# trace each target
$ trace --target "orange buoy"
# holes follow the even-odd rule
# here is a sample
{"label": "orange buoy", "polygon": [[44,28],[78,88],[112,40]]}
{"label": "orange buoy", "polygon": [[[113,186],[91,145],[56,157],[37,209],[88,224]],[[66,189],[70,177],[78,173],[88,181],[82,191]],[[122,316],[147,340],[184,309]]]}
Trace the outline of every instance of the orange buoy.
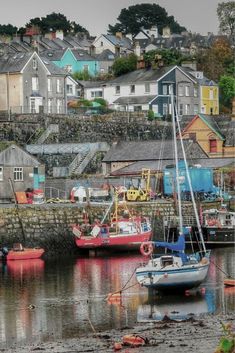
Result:
{"label": "orange buoy", "polygon": [[153,245],[151,241],[147,242],[143,242],[140,247],[140,251],[143,256],[150,256],[152,254],[153,250]]}
{"label": "orange buoy", "polygon": [[135,335],[124,335],[122,341],[123,339],[123,344],[125,345],[129,345],[133,347],[138,347],[144,345],[145,345],[145,339],[139,336]]}
{"label": "orange buoy", "polygon": [[224,285],[227,286],[231,286],[229,287],[234,286],[235,286],[235,279],[224,279]]}
{"label": "orange buoy", "polygon": [[121,305],[122,300],[121,295],[121,293],[119,292],[117,293],[109,293],[107,297],[107,301],[110,305],[111,304]]}

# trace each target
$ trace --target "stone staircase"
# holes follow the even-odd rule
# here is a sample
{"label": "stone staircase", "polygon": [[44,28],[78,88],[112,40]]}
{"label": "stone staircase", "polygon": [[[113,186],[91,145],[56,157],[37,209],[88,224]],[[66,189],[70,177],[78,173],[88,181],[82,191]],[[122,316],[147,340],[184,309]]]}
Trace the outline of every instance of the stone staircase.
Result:
{"label": "stone staircase", "polygon": [[35,143],[38,144],[43,144],[49,136],[50,134],[55,133],[59,133],[59,125],[57,124],[50,124],[47,128],[40,136]]}

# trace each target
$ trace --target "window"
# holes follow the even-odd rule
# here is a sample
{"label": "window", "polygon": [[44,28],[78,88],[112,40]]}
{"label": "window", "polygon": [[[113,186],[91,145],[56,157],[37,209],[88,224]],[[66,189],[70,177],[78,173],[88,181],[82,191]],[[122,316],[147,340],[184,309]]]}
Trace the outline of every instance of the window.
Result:
{"label": "window", "polygon": [[116,86],[115,88],[116,94],[120,94],[120,86]]}
{"label": "window", "polygon": [[173,94],[173,85],[171,83],[169,86],[169,94]]}
{"label": "window", "polygon": [[189,115],[190,107],[189,103],[188,105],[187,103],[185,106],[185,115]]}
{"label": "window", "polygon": [[209,99],[212,100],[214,99],[214,94],[213,89],[210,89],[209,95]]}
{"label": "window", "polygon": [[179,115],[182,116],[183,114],[183,104],[179,104]]}
{"label": "window", "polygon": [[130,94],[134,94],[135,92],[135,85],[130,85]]}
{"label": "window", "polygon": [[38,77],[32,77],[32,91],[38,91],[39,89]]}
{"label": "window", "polygon": [[73,94],[73,85],[71,84],[67,84],[66,89],[67,87],[67,94]]}
{"label": "window", "polygon": [[217,140],[215,139],[210,139],[209,142],[209,149],[210,153],[216,153],[217,151]]}
{"label": "window", "polygon": [[57,93],[61,93],[62,91],[62,81],[59,79],[57,79],[56,84],[56,91]]}
{"label": "window", "polygon": [[48,84],[48,92],[51,92],[52,90],[52,82],[51,78],[48,78],[47,82]]}
{"label": "window", "polygon": [[185,86],[185,96],[189,96],[189,86]]}
{"label": "window", "polygon": [[103,95],[102,96],[102,91],[91,91],[91,97],[94,98],[102,97]]}
{"label": "window", "polygon": [[199,105],[198,104],[194,104],[194,114],[197,114],[199,111]]}
{"label": "window", "polygon": [[34,58],[32,62],[33,69],[37,69],[38,65],[37,64],[37,60]]}
{"label": "window", "polygon": [[163,114],[165,117],[168,113],[168,107],[167,103],[163,103]]}
{"label": "window", "polygon": [[21,167],[15,167],[14,170],[14,181],[23,181],[23,168]]}
{"label": "window", "polygon": [[103,46],[103,42],[102,40],[100,44],[101,46],[102,48]]}
{"label": "window", "polygon": [[89,70],[89,65],[83,65],[83,71],[88,72]]}
{"label": "window", "polygon": [[30,101],[30,112],[32,113],[36,113],[36,103],[35,98],[31,98]]}
{"label": "window", "polygon": [[168,92],[167,85],[163,85],[163,95],[167,95]]}
{"label": "window", "polygon": [[145,83],[145,93],[150,93],[150,84],[149,83]]}
{"label": "window", "polygon": [[48,113],[52,113],[52,104],[53,100],[52,99],[48,99]]}
{"label": "window", "polygon": [[3,179],[3,167],[0,167],[0,181],[4,180]]}
{"label": "window", "polygon": [[194,87],[194,97],[198,97],[198,89]]}
{"label": "window", "polygon": [[56,105],[57,107],[57,112],[58,114],[62,113],[62,100],[61,99],[57,99]]}
{"label": "window", "polygon": [[178,96],[183,96],[183,86],[179,86],[178,90],[179,90],[178,94],[180,95]]}

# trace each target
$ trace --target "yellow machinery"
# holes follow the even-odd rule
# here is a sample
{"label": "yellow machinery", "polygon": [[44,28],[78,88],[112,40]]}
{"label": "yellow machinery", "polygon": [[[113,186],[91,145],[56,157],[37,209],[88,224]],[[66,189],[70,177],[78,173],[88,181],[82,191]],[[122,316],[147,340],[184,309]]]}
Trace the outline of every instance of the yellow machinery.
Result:
{"label": "yellow machinery", "polygon": [[133,187],[130,188],[126,193],[126,200],[129,201],[149,201],[150,199],[150,191],[151,193],[150,184],[150,169],[142,169],[141,178],[142,183],[146,184],[144,188],[140,187],[136,189]]}

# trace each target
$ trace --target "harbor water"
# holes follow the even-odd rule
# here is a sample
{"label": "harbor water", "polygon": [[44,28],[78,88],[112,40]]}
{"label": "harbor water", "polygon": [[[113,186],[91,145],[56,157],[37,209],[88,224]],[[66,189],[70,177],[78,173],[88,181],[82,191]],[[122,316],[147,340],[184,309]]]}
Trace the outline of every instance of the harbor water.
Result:
{"label": "harbor water", "polygon": [[[223,281],[226,276],[223,272],[235,277],[235,264],[234,247],[212,250],[212,260],[207,279],[197,291],[179,295],[162,295],[150,294],[147,289],[136,284],[135,270],[145,259],[139,254],[118,255],[109,257],[97,257],[89,258],[83,257],[58,259],[45,261],[41,259],[35,260],[10,261],[6,264],[0,263],[1,272],[0,289],[0,349],[11,347],[17,351],[17,345],[59,340],[80,336],[93,330],[100,331],[113,328],[118,329],[132,326],[139,322],[160,320],[166,315],[174,319],[182,319],[203,314],[207,315],[226,314],[232,313],[235,308],[235,291],[233,287],[225,289]],[[124,288],[121,298],[107,300],[108,294]]]}

